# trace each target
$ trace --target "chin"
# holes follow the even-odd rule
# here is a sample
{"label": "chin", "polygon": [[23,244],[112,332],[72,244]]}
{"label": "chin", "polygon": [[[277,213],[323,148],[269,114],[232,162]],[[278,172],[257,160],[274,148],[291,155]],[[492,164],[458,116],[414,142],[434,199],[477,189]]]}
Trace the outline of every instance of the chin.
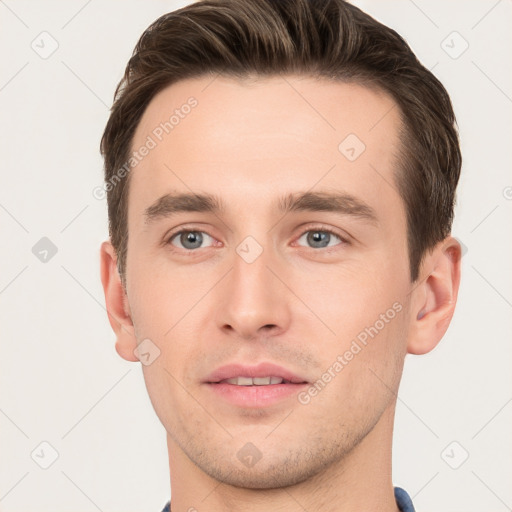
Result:
{"label": "chin", "polygon": [[299,484],[311,478],[315,473],[310,466],[302,470],[292,462],[288,462],[272,468],[266,467],[261,467],[260,469],[252,468],[242,469],[229,467],[217,468],[212,472],[209,473],[211,477],[228,485],[239,488],[259,490],[257,489],[275,489],[287,487]]}

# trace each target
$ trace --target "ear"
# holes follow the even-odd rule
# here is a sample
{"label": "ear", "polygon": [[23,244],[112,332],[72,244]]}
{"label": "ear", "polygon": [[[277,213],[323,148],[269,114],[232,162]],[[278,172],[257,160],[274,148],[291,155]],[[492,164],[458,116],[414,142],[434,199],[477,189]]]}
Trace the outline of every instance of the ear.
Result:
{"label": "ear", "polygon": [[115,251],[110,241],[106,241],[101,244],[100,255],[101,279],[104,291],[107,312],[110,324],[116,336],[116,342],[115,347],[118,354],[125,360],[137,362],[139,361],[134,352],[137,346],[135,335],[126,293],[120,278],[117,267],[117,259]]}
{"label": "ear", "polygon": [[413,289],[410,308],[411,320],[407,349],[410,354],[424,354],[432,350],[442,338],[447,330],[455,310],[460,280],[461,245],[455,238],[450,236],[439,243],[424,259],[420,273],[419,284]]}

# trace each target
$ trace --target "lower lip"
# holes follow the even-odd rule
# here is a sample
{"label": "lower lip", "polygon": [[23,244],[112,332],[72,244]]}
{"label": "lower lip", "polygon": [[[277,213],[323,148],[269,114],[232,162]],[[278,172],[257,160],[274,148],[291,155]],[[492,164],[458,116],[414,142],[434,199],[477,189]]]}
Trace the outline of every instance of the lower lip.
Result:
{"label": "lower lip", "polygon": [[280,384],[257,386],[258,385],[246,386],[240,386],[227,383],[207,383],[208,388],[212,390],[216,395],[221,397],[236,406],[253,408],[270,406],[280,401],[295,395],[307,386],[307,383],[293,384]]}

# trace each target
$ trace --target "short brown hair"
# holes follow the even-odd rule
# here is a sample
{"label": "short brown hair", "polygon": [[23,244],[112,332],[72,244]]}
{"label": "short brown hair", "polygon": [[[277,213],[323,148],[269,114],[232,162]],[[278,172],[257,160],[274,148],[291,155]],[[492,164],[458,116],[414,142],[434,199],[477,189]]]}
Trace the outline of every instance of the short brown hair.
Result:
{"label": "short brown hair", "polygon": [[[128,160],[135,130],[148,104],[159,91],[180,80],[214,74],[241,79],[256,76],[266,77],[293,74],[357,83],[388,92],[398,105],[402,120],[400,161],[395,172],[395,182],[406,208],[410,280],[416,282],[423,255],[451,233],[456,188],[460,174],[461,157],[455,118],[449,95],[435,76],[420,63],[404,39],[395,32],[344,0],[203,0],[159,17],[141,36],[115,93],[113,106],[100,144],[105,163],[105,182],[111,184],[117,172]],[[124,284],[128,236],[127,217],[129,176],[107,189],[110,238],[117,255],[119,273]]]}

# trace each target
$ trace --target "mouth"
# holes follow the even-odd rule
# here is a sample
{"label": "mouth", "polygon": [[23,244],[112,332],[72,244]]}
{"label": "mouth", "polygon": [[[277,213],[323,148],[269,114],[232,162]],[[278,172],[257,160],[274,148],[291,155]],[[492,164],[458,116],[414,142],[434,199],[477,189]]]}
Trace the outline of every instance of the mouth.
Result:
{"label": "mouth", "polygon": [[[235,385],[240,386],[264,386],[282,384],[290,384],[303,383],[301,382],[293,382],[290,380],[275,376],[257,377],[252,377],[238,376],[222,380],[215,383],[223,383]],[[213,385],[215,382],[212,382]]]}
{"label": "mouth", "polygon": [[220,367],[208,375],[205,381],[210,384],[221,383],[225,383],[242,386],[259,386],[281,384],[292,384],[307,383],[306,379],[283,367],[269,362],[263,362],[256,365],[231,364]]}
{"label": "mouth", "polygon": [[269,363],[261,363],[255,366],[238,365],[238,364],[224,366],[211,373],[204,382],[210,391],[232,405],[245,408],[256,408],[267,407],[285,399],[289,399],[298,393],[301,389],[309,384],[306,379],[282,367]]}

